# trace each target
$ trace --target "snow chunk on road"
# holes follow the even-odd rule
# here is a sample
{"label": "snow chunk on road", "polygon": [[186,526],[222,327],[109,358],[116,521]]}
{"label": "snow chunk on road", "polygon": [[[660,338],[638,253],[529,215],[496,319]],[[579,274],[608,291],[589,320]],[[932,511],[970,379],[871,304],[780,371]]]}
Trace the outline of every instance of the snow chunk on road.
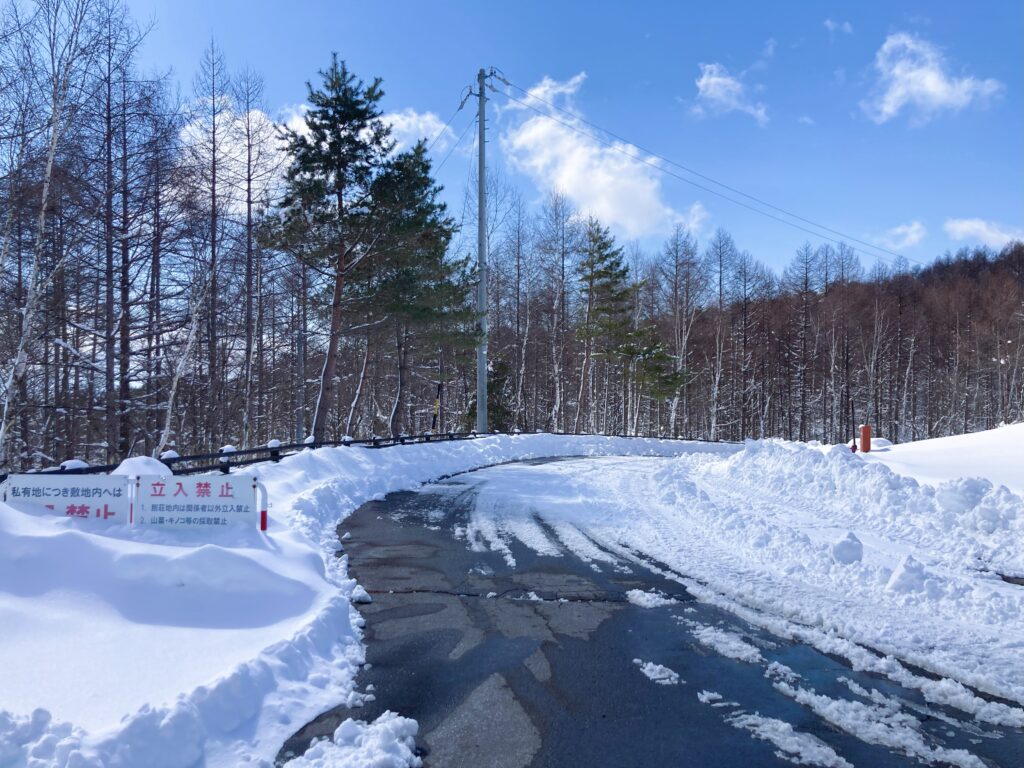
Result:
{"label": "snow chunk on road", "polygon": [[626,597],[628,602],[642,608],[654,608],[675,604],[679,601],[673,598],[667,597],[655,590],[645,591],[638,589],[633,589],[626,592]]}
{"label": "snow chunk on road", "polygon": [[332,740],[318,742],[302,756],[285,763],[286,768],[364,768],[369,765],[375,768],[414,768],[422,765],[421,760],[413,753],[418,726],[415,720],[400,716],[387,710],[371,724],[350,719],[345,720],[335,731]]}
{"label": "snow chunk on road", "polygon": [[751,644],[745,641],[737,634],[706,625],[691,621],[684,622],[699,643],[715,651],[724,656],[749,663],[760,663],[764,660],[759,650]]}
{"label": "snow chunk on road", "polygon": [[643,674],[655,683],[665,685],[675,685],[686,681],[682,681],[677,673],[670,669],[662,665],[651,662],[645,662],[638,658],[633,660]]}
{"label": "snow chunk on road", "polygon": [[863,545],[854,533],[850,532],[844,538],[832,545],[832,557],[837,563],[848,565],[861,561],[863,557]]}
{"label": "snow chunk on road", "polygon": [[730,715],[725,721],[737,728],[750,731],[756,738],[768,741],[778,748],[777,756],[799,765],[822,766],[826,768],[853,768],[853,765],[840,756],[827,744],[811,734],[796,731],[789,723],[778,719],[765,717],[758,714],[741,714]]}

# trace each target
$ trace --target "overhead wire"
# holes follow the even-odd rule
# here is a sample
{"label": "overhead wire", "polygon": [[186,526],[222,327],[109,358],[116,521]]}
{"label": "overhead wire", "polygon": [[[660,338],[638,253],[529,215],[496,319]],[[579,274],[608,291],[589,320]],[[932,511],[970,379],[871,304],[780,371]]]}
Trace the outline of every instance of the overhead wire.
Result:
{"label": "overhead wire", "polygon": [[452,145],[440,163],[434,168],[435,173],[440,171],[444,166],[457,148],[458,148],[469,131],[475,124],[476,120],[475,117],[467,123],[467,125],[457,139]]}
{"label": "overhead wire", "polygon": [[[923,262],[863,240],[801,216],[723,183],[643,147],[578,115],[538,96],[511,82],[501,74],[494,72],[495,77],[510,87],[525,94],[529,98],[570,116],[575,121],[593,128],[597,134],[582,130],[579,125],[566,121],[508,93],[503,94],[506,98],[581,135],[591,139],[638,162],[642,163],[676,179],[761,215],[819,238],[838,244],[843,244],[866,256],[891,262],[893,258],[902,259],[924,265]],[[776,215],[667,169],[649,158],[654,158],[668,165],[673,166],[756,203],[814,227],[816,231]],[[651,157],[646,158],[626,150],[622,143]],[[600,134],[611,136],[622,144],[607,139]],[[853,248],[851,242],[860,244],[863,248]],[[842,239],[837,239],[821,232],[828,232]]]}

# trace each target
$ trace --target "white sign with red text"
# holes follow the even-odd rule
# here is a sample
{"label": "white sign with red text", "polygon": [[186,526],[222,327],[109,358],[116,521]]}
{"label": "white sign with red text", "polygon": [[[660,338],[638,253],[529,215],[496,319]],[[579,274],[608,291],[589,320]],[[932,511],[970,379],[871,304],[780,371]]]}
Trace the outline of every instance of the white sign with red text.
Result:
{"label": "white sign with red text", "polygon": [[114,475],[65,475],[54,473],[13,474],[8,478],[3,494],[5,502],[17,510],[33,514],[62,516],[88,525],[105,524],[129,524],[131,516],[131,501],[129,477]]}
{"label": "white sign with red text", "polygon": [[260,517],[257,503],[256,486],[251,476],[176,476],[172,477],[140,476],[137,481],[134,526],[178,529],[202,529],[258,526]]}

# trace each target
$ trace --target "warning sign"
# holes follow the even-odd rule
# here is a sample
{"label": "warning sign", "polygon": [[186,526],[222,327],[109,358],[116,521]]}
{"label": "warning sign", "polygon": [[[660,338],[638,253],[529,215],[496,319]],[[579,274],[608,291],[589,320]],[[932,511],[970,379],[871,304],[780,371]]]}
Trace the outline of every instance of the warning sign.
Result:
{"label": "warning sign", "polygon": [[138,526],[183,529],[202,529],[232,527],[255,527],[260,519],[257,503],[256,484],[251,476],[208,476],[172,477],[144,476],[138,478],[134,524]]}

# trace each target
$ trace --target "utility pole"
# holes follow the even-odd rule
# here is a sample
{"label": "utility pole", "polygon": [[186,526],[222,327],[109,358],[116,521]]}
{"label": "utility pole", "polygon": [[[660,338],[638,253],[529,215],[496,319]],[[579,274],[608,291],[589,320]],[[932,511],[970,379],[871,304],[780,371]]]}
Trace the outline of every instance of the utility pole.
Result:
{"label": "utility pole", "polygon": [[476,431],[482,434],[488,432],[487,397],[487,284],[486,261],[487,238],[486,231],[486,181],[485,166],[486,120],[485,71],[482,67],[478,73],[478,152],[478,281],[476,300],[476,310],[479,318],[478,325],[479,339],[477,349]]}

